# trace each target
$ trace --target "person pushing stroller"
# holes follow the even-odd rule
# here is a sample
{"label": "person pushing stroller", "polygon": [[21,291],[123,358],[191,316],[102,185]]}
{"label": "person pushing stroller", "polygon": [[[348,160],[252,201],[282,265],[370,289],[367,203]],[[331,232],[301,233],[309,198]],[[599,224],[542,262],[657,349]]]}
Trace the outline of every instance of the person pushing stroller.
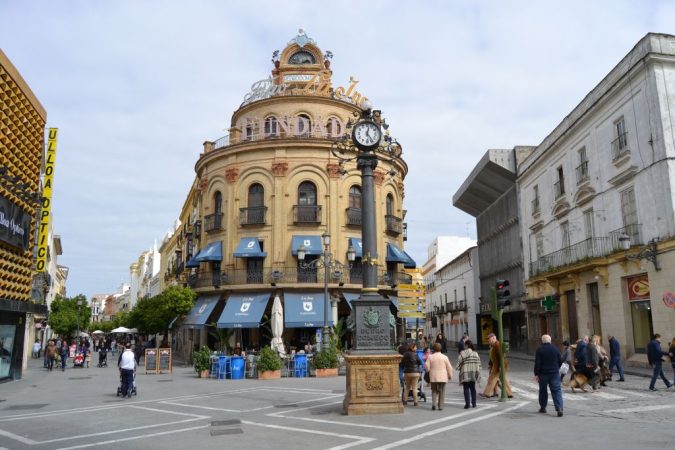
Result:
{"label": "person pushing stroller", "polygon": [[134,376],[136,369],[136,361],[135,356],[131,348],[131,344],[126,344],[125,351],[120,356],[118,364],[122,381],[122,397],[128,396],[131,399],[131,392],[133,388]]}

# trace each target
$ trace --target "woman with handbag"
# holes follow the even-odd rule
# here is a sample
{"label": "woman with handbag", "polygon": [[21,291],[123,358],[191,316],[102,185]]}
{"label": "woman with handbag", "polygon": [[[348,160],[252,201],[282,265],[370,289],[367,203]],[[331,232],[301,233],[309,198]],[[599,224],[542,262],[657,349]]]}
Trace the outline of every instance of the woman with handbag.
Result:
{"label": "woman with handbag", "polygon": [[463,390],[465,401],[464,409],[468,409],[470,405],[475,408],[476,406],[476,384],[480,379],[482,367],[479,354],[475,351],[471,340],[467,340],[464,344],[464,350],[460,352],[457,363],[457,368],[460,372],[459,377],[459,381],[463,386]]}
{"label": "woman with handbag", "polygon": [[429,380],[431,385],[432,397],[432,410],[443,410],[445,391],[445,387],[447,383],[453,377],[453,369],[447,356],[441,352],[442,348],[440,343],[436,342],[433,347],[435,352],[429,355],[425,364],[425,368],[429,376]]}

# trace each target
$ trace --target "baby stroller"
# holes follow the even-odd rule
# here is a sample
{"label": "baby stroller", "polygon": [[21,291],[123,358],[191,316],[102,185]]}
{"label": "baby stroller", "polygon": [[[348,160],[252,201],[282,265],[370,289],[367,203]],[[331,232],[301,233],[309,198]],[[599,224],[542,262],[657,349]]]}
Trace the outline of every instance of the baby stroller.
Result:
{"label": "baby stroller", "polygon": [[[130,394],[135,395],[137,395],[136,376],[136,372],[134,372],[132,385],[130,389]],[[122,395],[122,376],[120,372],[120,383],[117,389],[116,396],[118,397]]]}
{"label": "baby stroller", "polygon": [[102,347],[99,351],[99,357],[98,366],[99,368],[106,367],[107,367],[107,351],[103,348]]}
{"label": "baby stroller", "polygon": [[81,352],[77,352],[73,360],[73,367],[84,367],[84,363],[85,359],[83,354]]}
{"label": "baby stroller", "polygon": [[[417,389],[417,395],[418,401],[423,400],[426,404],[427,400],[426,395],[423,389],[423,370],[418,378]],[[407,401],[414,401],[413,393],[412,390],[408,390]],[[401,385],[402,389],[405,389],[405,383],[403,378],[401,378]]]}

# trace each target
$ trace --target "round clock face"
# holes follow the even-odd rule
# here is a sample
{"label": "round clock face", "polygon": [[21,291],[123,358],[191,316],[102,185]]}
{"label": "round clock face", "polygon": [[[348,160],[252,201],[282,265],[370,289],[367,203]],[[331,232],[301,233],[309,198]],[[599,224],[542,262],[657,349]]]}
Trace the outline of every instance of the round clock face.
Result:
{"label": "round clock face", "polygon": [[379,127],[374,122],[364,121],[356,124],[354,128],[353,137],[356,143],[364,147],[374,147],[378,145],[381,139],[381,132]]}

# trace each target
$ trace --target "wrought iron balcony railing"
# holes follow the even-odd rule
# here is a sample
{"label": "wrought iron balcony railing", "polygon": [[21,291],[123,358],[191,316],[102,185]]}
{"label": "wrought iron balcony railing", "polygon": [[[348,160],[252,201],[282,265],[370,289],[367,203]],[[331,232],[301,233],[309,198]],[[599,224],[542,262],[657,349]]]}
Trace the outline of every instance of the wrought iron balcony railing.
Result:
{"label": "wrought iron balcony railing", "polygon": [[321,215],[322,207],[319,205],[293,205],[293,219],[294,223],[321,223]]}
{"label": "wrought iron balcony railing", "polygon": [[222,230],[222,223],[223,213],[218,213],[216,214],[211,214],[204,217],[204,231],[207,232],[218,231]]}
{"label": "wrought iron balcony railing", "polygon": [[357,226],[362,226],[362,209],[350,207],[346,209],[346,225]]}
{"label": "wrought iron balcony railing", "polygon": [[615,161],[627,154],[631,152],[628,147],[627,132],[623,132],[625,133],[620,134],[617,138],[613,140],[611,144],[612,150],[612,160]]}
{"label": "wrought iron balcony railing", "polygon": [[267,208],[266,206],[261,206],[259,207],[252,207],[240,208],[240,225],[244,226],[251,225],[265,225],[265,220]]}
{"label": "wrought iron balcony railing", "polygon": [[588,161],[583,161],[580,165],[576,167],[576,173],[577,185],[578,185],[588,180],[589,180]]}
{"label": "wrought iron balcony railing", "polygon": [[402,219],[397,217],[393,215],[385,215],[386,229],[387,233],[397,234],[395,235],[401,234],[403,229],[402,226]]}

